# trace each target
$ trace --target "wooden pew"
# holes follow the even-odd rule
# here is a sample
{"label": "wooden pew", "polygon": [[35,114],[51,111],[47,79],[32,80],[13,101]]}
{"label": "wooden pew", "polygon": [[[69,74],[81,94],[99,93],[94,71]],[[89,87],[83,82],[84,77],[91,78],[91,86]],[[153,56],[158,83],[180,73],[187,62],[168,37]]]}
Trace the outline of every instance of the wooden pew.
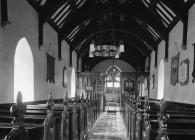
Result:
{"label": "wooden pew", "polygon": [[[61,139],[78,140],[83,140],[82,136],[82,126],[81,128],[79,127],[84,125],[81,124],[85,121],[82,120],[83,116],[83,107],[82,103],[80,103],[75,99],[67,99],[69,98],[65,99],[64,104],[62,102],[62,100],[57,100],[55,105],[54,106],[54,116],[61,115],[62,112],[62,118],[60,122],[60,123],[57,123],[55,129],[56,127],[57,132],[61,132],[59,133],[61,134],[57,133],[56,138],[56,140],[60,138]],[[43,104],[41,104],[36,105],[31,105],[33,108],[34,110],[35,106],[37,106],[39,109],[41,105],[42,109],[43,108],[46,106]],[[63,126],[59,125],[60,124],[64,124]],[[66,106],[64,106],[65,103]],[[61,123],[62,121],[64,123]],[[58,127],[60,126],[60,128]],[[63,132],[63,136],[62,134]]]}
{"label": "wooden pew", "polygon": [[129,134],[130,140],[133,140],[135,136],[135,128],[136,114],[137,110],[136,103],[136,99],[134,98],[132,98],[131,103],[131,105],[129,109],[129,120],[130,118],[129,123]]}
{"label": "wooden pew", "polygon": [[[72,140],[84,140],[88,132],[95,121],[95,115],[98,116],[98,110],[96,113],[96,108],[94,102],[94,98],[92,103],[90,103],[92,99],[87,101],[83,100],[83,98],[81,102],[76,103],[76,100],[71,103],[71,100],[68,106],[68,99],[66,98],[63,104],[61,100],[56,100],[57,104],[54,105],[54,101],[49,98],[48,102],[49,103],[45,104],[46,101],[40,101],[25,103],[26,109],[26,111],[24,117],[24,123],[26,124],[30,124],[37,127],[39,126],[40,131],[35,131],[34,132],[35,128],[33,128],[34,135],[38,134],[39,132],[39,138],[35,138],[38,139],[54,139],[59,140],[57,139],[63,140],[67,139]],[[8,111],[11,105],[12,104],[6,104],[4,107],[0,104],[0,112],[2,112],[0,116],[0,121],[5,121],[9,123],[13,118],[14,117],[9,114],[7,114]],[[86,123],[91,122],[90,126]],[[50,138],[46,138],[46,136],[48,137]],[[1,106],[3,107],[2,109]]]}
{"label": "wooden pew", "polygon": [[161,103],[161,107],[159,121],[159,126],[158,135],[156,138],[156,140],[164,139],[166,140],[170,139],[173,140],[190,139],[195,139],[195,105],[173,102],[162,100]]}
{"label": "wooden pew", "polygon": [[[83,130],[79,129],[80,122],[84,122],[79,120],[81,117],[82,119],[82,115],[80,115],[80,107],[83,105],[79,106],[76,99],[70,99],[66,98],[64,102],[63,104],[62,100],[55,101],[57,102],[54,106],[54,115],[58,116],[62,114],[62,116],[61,120],[57,122],[55,128],[57,132],[54,134],[56,134],[55,139],[61,139],[66,140],[64,139],[75,140],[82,140],[80,137],[80,131],[82,131]],[[43,104],[37,104],[39,105],[31,105],[32,106],[33,106],[33,110],[36,106],[39,108],[41,107],[43,108],[46,106]]]}
{"label": "wooden pew", "polygon": [[195,105],[175,102],[167,101],[162,100],[162,101],[154,99],[150,99],[146,97],[145,99],[141,98],[135,99],[136,98],[131,98],[127,95],[123,95],[122,98],[122,111],[123,119],[126,125],[127,133],[128,131],[128,136],[130,140],[168,140],[168,139],[172,140],[195,139]]}
{"label": "wooden pew", "polygon": [[131,96],[127,94],[123,94],[122,97],[122,110],[121,108],[123,120],[124,121],[127,132],[127,136],[131,138],[133,125],[132,127],[132,125],[134,117],[133,116],[133,107],[134,105],[132,104],[136,103],[134,101],[134,96]]}
{"label": "wooden pew", "polygon": [[70,124],[69,119],[68,104],[68,95],[66,92],[66,96],[63,102],[64,106],[63,112],[62,115],[61,125],[60,134],[61,138],[60,136],[60,140],[69,140],[69,132]]}
{"label": "wooden pew", "polygon": [[[90,131],[92,126],[95,121],[94,113],[95,113],[97,117],[98,112],[95,111],[95,107],[96,109],[94,102],[95,98],[91,97],[90,99],[88,95],[88,98],[84,99],[83,94],[81,98],[82,99],[69,99],[68,111],[69,119],[69,139],[72,140],[83,140],[87,139],[87,137]],[[59,106],[59,103],[58,104]]]}
{"label": "wooden pew", "polygon": [[155,139],[156,135],[157,137],[158,123],[158,113],[160,110],[159,111],[160,101],[158,100],[150,99],[146,97],[139,97],[135,98],[135,96],[125,95],[123,95],[122,98],[122,111],[123,119],[126,125],[127,133],[128,138],[129,136],[129,140],[150,140]]}
{"label": "wooden pew", "polygon": [[143,125],[144,117],[144,98],[142,97],[138,98],[137,99],[136,108],[135,123],[135,129],[134,127],[135,131],[134,138],[136,140],[141,140],[142,138]]}
{"label": "wooden pew", "polygon": [[127,117],[126,122],[124,123],[128,124],[126,128],[127,128],[128,136],[130,140],[140,140],[145,139],[143,140],[155,139],[156,135],[157,135],[158,125],[157,121],[158,119],[158,115],[160,103],[159,100],[149,99],[146,97],[138,97],[132,96],[126,100],[128,105]]}
{"label": "wooden pew", "polygon": [[[25,113],[23,114],[23,118],[24,126],[26,126],[29,131],[29,135],[28,139],[35,139],[46,140],[44,139],[50,140],[54,140],[57,135],[55,135],[55,128],[57,121],[58,123],[60,119],[61,121],[61,114],[57,116],[54,116],[53,109],[53,105],[54,105],[53,101],[52,96],[51,96],[48,101],[46,105],[47,106],[35,105],[26,105],[22,104],[25,106]],[[6,105],[5,104],[3,109],[2,107],[0,113],[1,112],[5,112],[3,114],[1,113],[0,118],[1,122],[7,122],[7,124],[10,124],[11,121],[10,120],[17,118],[8,114],[9,108],[9,104],[8,104],[6,109]],[[20,95],[22,93],[19,93],[19,97]],[[13,106],[15,106],[14,104]],[[16,104],[17,106],[17,103]],[[3,106],[0,106],[1,107]]]}
{"label": "wooden pew", "polygon": [[128,135],[130,140],[140,140],[142,137],[143,123],[144,119],[142,118],[144,118],[144,114],[143,110],[144,102],[143,98],[132,96],[130,99],[129,114],[129,125],[128,123],[129,127],[128,126],[129,130],[129,135]]}
{"label": "wooden pew", "polygon": [[[72,140],[83,140],[87,139],[88,134],[90,131],[92,126],[95,121],[94,119],[94,115],[95,111],[94,112],[95,107],[93,101],[95,99],[87,99],[85,100],[82,95],[81,99],[69,99],[68,102],[68,107],[69,125],[69,139]],[[60,102],[58,102],[58,106],[60,106]]]}
{"label": "wooden pew", "polygon": [[[10,112],[13,117],[12,116],[13,120],[12,122],[1,122],[0,125],[0,139],[9,140],[29,140],[34,132],[38,131],[37,132],[42,129],[40,125],[29,124],[25,124],[24,121],[24,115],[26,111],[26,107],[22,102],[22,95],[20,91],[17,96],[17,99],[16,104],[13,104],[10,109]],[[6,115],[7,111],[3,111],[4,113],[2,114]],[[9,104],[8,106],[9,108],[11,104]],[[6,119],[5,119],[2,121],[6,121]],[[10,119],[11,117],[7,118]],[[4,107],[5,109],[5,106]]]}
{"label": "wooden pew", "polygon": [[142,134],[142,140],[155,140],[156,136],[157,136],[158,124],[158,120],[160,109],[160,100],[152,99],[147,98],[149,97],[145,97],[144,105],[143,110],[143,117]]}
{"label": "wooden pew", "polygon": [[86,133],[88,134],[90,132],[92,125],[92,114],[91,116],[92,112],[92,108],[91,105],[92,101],[90,99],[90,94],[87,94],[86,100],[87,110],[87,126],[86,130],[87,128]]}

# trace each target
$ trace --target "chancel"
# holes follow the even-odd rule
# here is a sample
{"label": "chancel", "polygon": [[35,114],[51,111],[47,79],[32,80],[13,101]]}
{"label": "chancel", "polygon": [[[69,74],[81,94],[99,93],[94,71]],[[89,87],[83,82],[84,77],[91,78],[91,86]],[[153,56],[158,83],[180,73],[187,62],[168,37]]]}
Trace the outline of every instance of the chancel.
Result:
{"label": "chancel", "polygon": [[0,121],[0,140],[185,140],[195,140],[195,135],[195,21],[195,0],[189,0],[0,0],[0,7]]}

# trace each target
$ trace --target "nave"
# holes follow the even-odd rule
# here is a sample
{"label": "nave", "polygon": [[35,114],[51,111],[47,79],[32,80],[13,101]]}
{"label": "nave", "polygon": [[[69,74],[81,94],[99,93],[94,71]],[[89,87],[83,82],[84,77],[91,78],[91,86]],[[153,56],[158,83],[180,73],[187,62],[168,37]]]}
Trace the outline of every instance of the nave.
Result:
{"label": "nave", "polygon": [[[0,140],[76,140],[104,139],[152,140],[195,140],[195,134],[195,20],[195,0],[14,0],[0,0],[0,124]],[[111,102],[117,104],[120,108],[120,112],[108,111],[103,109]]]}

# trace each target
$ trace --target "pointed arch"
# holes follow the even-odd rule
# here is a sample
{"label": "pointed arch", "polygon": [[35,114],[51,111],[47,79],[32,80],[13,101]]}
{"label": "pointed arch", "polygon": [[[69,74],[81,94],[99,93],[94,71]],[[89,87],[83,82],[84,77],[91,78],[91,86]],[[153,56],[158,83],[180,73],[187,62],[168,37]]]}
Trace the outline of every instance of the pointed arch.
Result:
{"label": "pointed arch", "polygon": [[164,91],[165,77],[165,63],[164,59],[161,59],[159,66],[158,73],[158,86],[157,99],[161,99],[164,98]]}
{"label": "pointed arch", "polygon": [[121,70],[118,66],[114,65],[112,65],[108,67],[105,72],[107,76],[105,78],[105,86],[109,92],[110,88],[111,88],[111,89],[114,93],[114,88],[118,90],[119,90],[120,86],[120,76]]}
{"label": "pointed arch", "polygon": [[74,67],[70,67],[69,70],[69,81],[68,86],[70,94],[70,97],[75,97],[76,91],[76,75],[75,68]]}
{"label": "pointed arch", "polygon": [[28,42],[26,38],[24,37],[20,39],[17,44],[14,59],[14,100],[15,102],[18,91],[22,91],[21,92],[23,96],[23,101],[33,101],[34,99],[34,61],[32,51]]}

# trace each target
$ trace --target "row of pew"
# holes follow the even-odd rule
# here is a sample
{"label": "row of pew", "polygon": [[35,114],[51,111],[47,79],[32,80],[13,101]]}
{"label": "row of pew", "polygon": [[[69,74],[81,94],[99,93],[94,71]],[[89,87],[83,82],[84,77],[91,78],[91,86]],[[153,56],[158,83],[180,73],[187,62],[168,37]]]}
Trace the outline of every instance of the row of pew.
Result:
{"label": "row of pew", "polygon": [[179,103],[181,102],[165,101],[163,98],[162,100],[150,99],[147,97],[139,97],[139,98],[132,95],[124,94],[122,96],[122,115],[124,122],[126,126],[128,138],[130,140],[185,140],[183,139],[190,140],[194,140],[195,138],[195,105],[193,104]]}
{"label": "row of pew", "polygon": [[22,95],[19,91],[17,98],[16,104],[11,103],[9,104],[0,104],[0,140],[86,140],[90,130],[96,120],[100,114],[100,110],[99,99],[95,94],[89,97],[89,95],[85,100],[82,95],[81,99],[68,99],[68,96],[66,95],[65,99],[54,99],[51,93],[48,100],[31,102],[22,102]]}

